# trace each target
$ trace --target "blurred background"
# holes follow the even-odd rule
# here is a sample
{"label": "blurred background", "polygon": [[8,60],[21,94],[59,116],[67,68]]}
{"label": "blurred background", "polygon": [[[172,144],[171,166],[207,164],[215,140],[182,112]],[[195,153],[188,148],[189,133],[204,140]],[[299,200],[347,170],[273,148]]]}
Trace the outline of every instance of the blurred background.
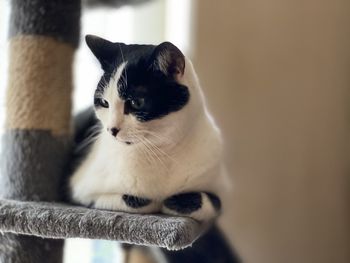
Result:
{"label": "blurred background", "polygon": [[[223,0],[219,1],[203,0],[154,0],[141,5],[124,7],[117,9],[102,9],[84,10],[82,21],[82,34],[95,34],[112,40],[128,43],[150,43],[157,44],[165,40],[171,41],[184,51],[193,61],[206,96],[209,107],[223,132],[226,148],[225,160],[233,183],[232,191],[226,198],[227,205],[220,222],[227,236],[244,262],[260,263],[317,262],[350,262],[350,218],[349,157],[350,113],[348,105],[350,84],[350,0]],[[97,63],[82,42],[76,55],[75,72],[74,113],[91,104],[93,92],[100,74]],[[118,254],[113,245],[72,239],[68,244],[69,262],[108,262],[105,255]],[[8,1],[0,0],[0,122],[4,114],[3,96],[6,83],[7,48],[6,44],[7,24],[9,14]],[[89,254],[93,246],[98,253]]]}

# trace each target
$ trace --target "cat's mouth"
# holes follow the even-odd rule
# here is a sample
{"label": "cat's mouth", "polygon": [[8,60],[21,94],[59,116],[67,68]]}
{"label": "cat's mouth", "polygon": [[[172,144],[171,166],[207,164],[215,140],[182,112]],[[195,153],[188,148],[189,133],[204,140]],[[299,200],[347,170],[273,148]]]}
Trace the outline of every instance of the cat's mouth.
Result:
{"label": "cat's mouth", "polygon": [[116,140],[120,142],[121,143],[128,145],[131,145],[137,143],[129,140],[123,140],[117,137],[116,136]]}
{"label": "cat's mouth", "polygon": [[131,135],[126,134],[121,132],[120,132],[113,138],[120,143],[128,145],[134,145],[140,142],[139,141],[137,138],[135,138]]}
{"label": "cat's mouth", "polygon": [[119,142],[127,145],[131,145],[135,143],[135,142],[125,140],[121,140],[117,138],[117,142],[118,140]]}

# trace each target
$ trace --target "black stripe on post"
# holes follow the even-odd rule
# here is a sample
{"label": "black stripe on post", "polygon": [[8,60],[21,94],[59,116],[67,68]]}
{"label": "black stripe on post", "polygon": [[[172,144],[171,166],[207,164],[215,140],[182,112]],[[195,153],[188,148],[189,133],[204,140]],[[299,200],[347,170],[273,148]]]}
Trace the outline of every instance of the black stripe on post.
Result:
{"label": "black stripe on post", "polygon": [[81,6],[80,0],[12,0],[11,3],[10,33],[10,38],[19,35],[33,35],[50,36],[60,41],[69,43],[75,47],[77,47],[79,42],[80,18]]}
{"label": "black stripe on post", "polygon": [[68,139],[57,138],[53,137],[49,131],[29,130],[10,130],[3,135],[2,142],[2,154],[6,161],[2,163],[0,174],[0,181],[1,197],[10,198],[20,200],[39,200],[43,201],[60,200],[59,195],[58,197],[60,181],[66,169],[66,165],[68,156],[67,151]]}

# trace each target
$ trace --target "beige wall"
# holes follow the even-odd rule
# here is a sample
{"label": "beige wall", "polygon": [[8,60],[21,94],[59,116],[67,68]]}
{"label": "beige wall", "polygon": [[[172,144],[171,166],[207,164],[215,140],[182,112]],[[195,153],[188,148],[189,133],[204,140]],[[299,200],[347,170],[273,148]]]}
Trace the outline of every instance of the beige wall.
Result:
{"label": "beige wall", "polygon": [[246,262],[262,263],[289,262],[350,262],[350,192],[349,177],[350,95],[350,0],[311,1],[307,0],[219,0],[198,0],[195,64],[211,108],[223,131],[227,142],[227,160],[234,183],[234,188],[224,220],[225,229],[230,232],[230,237]]}

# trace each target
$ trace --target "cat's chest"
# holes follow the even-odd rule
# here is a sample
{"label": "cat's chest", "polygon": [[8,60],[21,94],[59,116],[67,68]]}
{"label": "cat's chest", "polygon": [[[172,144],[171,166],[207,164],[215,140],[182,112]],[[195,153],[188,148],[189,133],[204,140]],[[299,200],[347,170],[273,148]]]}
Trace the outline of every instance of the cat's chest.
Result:
{"label": "cat's chest", "polygon": [[129,178],[133,178],[136,182],[136,180],[146,182],[147,180],[151,181],[157,179],[164,179],[168,176],[172,169],[171,164],[166,160],[160,160],[160,159],[146,154],[132,153],[121,152],[115,151],[105,156],[105,158],[100,158],[99,164],[105,171],[107,178],[116,179],[118,176],[118,180],[132,180]]}
{"label": "cat's chest", "polygon": [[173,153],[168,152],[162,155],[156,155],[153,151],[140,150],[135,146],[114,145],[109,141],[105,141],[103,139],[97,140],[88,157],[82,165],[77,173],[75,181],[80,188],[92,195],[98,193],[124,193],[152,198],[159,198],[179,192],[197,189],[202,189],[206,183],[212,176],[217,174],[217,170],[213,172],[213,167],[217,162],[215,157],[217,151],[213,147],[205,146],[205,151],[203,149],[203,144],[205,145],[205,140],[190,140],[190,143],[185,143],[185,147]]}
{"label": "cat's chest", "polygon": [[171,157],[157,156],[152,153],[138,152],[136,148],[134,151],[130,150],[120,149],[117,147],[110,149],[103,149],[97,146],[94,151],[96,151],[91,153],[94,157],[91,163],[90,172],[100,175],[95,179],[94,187],[98,186],[100,190],[107,192],[116,192],[158,197],[160,195],[166,195],[180,188],[182,183],[186,180],[187,175],[183,173],[179,174],[176,168],[177,166]]}

